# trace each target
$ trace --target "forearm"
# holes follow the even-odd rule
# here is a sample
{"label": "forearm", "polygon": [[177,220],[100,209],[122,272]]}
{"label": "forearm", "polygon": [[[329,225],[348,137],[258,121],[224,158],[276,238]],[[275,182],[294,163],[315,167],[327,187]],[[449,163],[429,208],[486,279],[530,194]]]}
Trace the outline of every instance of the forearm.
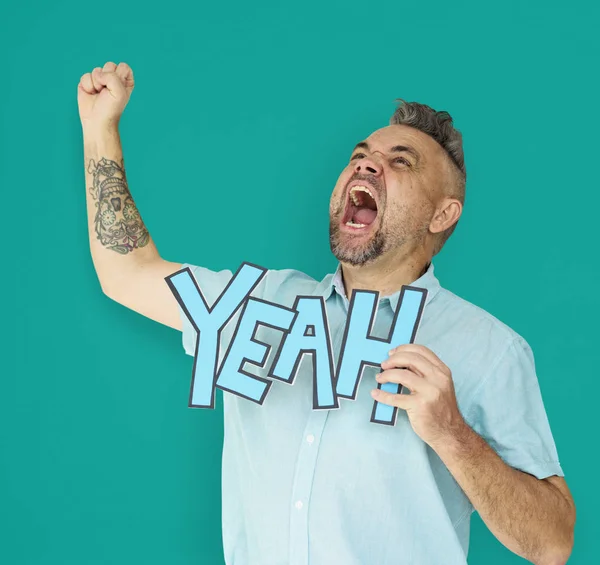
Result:
{"label": "forearm", "polygon": [[508,549],[538,565],[552,565],[565,563],[571,553],[574,511],[565,496],[551,484],[507,465],[481,437],[465,424],[463,429],[454,434],[453,438],[434,448],[474,506],[490,530]]}
{"label": "forearm", "polygon": [[102,288],[109,296],[120,285],[119,281],[128,274],[159,258],[158,252],[143,221],[128,187],[119,132],[116,126],[84,131],[84,159],[88,226],[91,255]]}

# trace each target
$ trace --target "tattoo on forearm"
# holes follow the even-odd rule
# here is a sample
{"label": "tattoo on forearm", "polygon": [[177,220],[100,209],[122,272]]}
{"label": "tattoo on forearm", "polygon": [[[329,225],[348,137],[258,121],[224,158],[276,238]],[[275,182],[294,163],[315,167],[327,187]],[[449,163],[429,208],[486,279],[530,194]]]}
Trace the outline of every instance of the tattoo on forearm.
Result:
{"label": "tattoo on forearm", "polygon": [[87,170],[93,177],[93,184],[89,189],[91,196],[95,200],[96,212],[94,223],[97,237],[104,246],[121,254],[127,254],[135,249],[147,245],[149,241],[149,233],[143,223],[134,201],[129,191],[123,161],[119,164],[115,161],[103,158],[97,162],[90,158]]}

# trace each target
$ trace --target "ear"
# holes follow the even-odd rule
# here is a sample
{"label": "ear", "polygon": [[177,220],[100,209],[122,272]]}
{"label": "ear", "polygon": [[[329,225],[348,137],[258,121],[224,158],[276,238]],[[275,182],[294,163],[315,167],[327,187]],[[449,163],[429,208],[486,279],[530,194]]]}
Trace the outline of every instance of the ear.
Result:
{"label": "ear", "polygon": [[429,229],[433,233],[439,233],[446,230],[457,222],[462,213],[463,205],[459,200],[453,198],[447,197],[442,199],[430,223]]}

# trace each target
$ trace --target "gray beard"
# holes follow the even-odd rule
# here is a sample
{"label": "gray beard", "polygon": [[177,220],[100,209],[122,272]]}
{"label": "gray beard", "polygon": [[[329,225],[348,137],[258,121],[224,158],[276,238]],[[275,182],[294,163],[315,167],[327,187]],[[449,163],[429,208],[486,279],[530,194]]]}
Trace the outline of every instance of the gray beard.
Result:
{"label": "gray beard", "polygon": [[352,247],[349,245],[344,245],[341,240],[340,227],[336,220],[330,218],[330,224],[329,228],[330,238],[330,247],[333,254],[340,261],[355,266],[361,266],[373,261],[383,254],[386,248],[386,239],[381,227],[367,244],[362,247]]}

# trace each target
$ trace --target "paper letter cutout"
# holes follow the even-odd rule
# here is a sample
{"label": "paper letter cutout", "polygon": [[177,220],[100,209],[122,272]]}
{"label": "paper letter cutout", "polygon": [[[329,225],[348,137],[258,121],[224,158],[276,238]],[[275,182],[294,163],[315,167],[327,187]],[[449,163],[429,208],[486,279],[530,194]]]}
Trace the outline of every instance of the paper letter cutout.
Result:
{"label": "paper letter cutout", "polygon": [[[404,286],[401,291],[398,302],[397,310],[395,314],[395,321],[397,319],[392,346],[393,347],[404,344],[413,343],[419,326],[425,303],[427,290]],[[374,401],[370,422],[393,426],[396,422],[398,408]],[[401,386],[396,383],[378,383],[377,388],[393,394],[400,393]],[[387,359],[387,351],[385,356]]]}
{"label": "paper letter cutout", "polygon": [[216,378],[218,358],[218,350],[221,332],[226,325],[266,273],[266,269],[249,263],[244,261],[210,309],[190,269],[187,267],[164,278],[188,319],[196,331],[196,339],[192,381],[189,402],[189,407],[206,408],[214,408],[214,385]]}
{"label": "paper letter cutout", "polygon": [[334,372],[331,339],[324,298],[312,296],[297,296],[293,307],[297,312],[291,331],[284,338],[271,367],[269,377],[288,383],[293,384],[302,359],[305,354],[311,355],[312,359],[313,385],[313,409],[334,409],[340,407],[335,393],[333,380]]}
{"label": "paper letter cutout", "polygon": [[[427,290],[404,285],[401,291],[397,308],[388,333],[388,338],[382,339],[371,335],[376,316],[379,292],[373,291],[353,290],[348,311],[348,319],[341,347],[341,351],[336,374],[336,392],[339,397],[355,400],[364,367],[368,365],[380,368],[380,363],[388,357],[388,351],[393,347],[413,342],[425,303]],[[375,403],[372,415],[371,422],[395,426],[397,408]],[[386,383],[377,387],[389,392],[398,393],[399,385],[394,383]],[[367,328],[366,319],[370,319]]]}
{"label": "paper letter cutout", "polygon": [[[196,333],[193,373],[189,407],[214,408],[214,386],[262,405],[273,382],[242,370],[246,362],[258,368],[264,368],[271,346],[256,339],[255,335],[259,325],[283,331],[284,337],[267,377],[292,384],[304,354],[311,354],[313,371],[313,409],[333,409],[339,407],[338,397],[355,400],[365,365],[378,367],[391,348],[414,341],[426,300],[427,289],[408,286],[402,287],[397,308],[386,339],[371,336],[380,292],[353,289],[334,382],[333,356],[325,302],[322,297],[297,296],[293,310],[267,301],[248,297],[268,270],[245,261],[210,308],[190,269],[186,268],[164,278]],[[217,368],[221,332],[243,303],[242,312],[221,366]],[[375,401],[370,422],[394,426],[398,409]],[[397,394],[401,386],[394,383],[377,384],[380,389]],[[365,322],[368,315],[370,320],[367,328]],[[251,356],[243,355],[249,351]]]}
{"label": "paper letter cutout", "polygon": [[295,311],[269,302],[250,297],[244,305],[236,329],[217,376],[216,385],[219,388],[262,405],[272,384],[269,380],[261,378],[243,370],[244,363],[247,362],[256,367],[263,368],[268,356],[271,346],[262,342],[254,337],[259,324],[287,332],[292,324],[296,313]]}

